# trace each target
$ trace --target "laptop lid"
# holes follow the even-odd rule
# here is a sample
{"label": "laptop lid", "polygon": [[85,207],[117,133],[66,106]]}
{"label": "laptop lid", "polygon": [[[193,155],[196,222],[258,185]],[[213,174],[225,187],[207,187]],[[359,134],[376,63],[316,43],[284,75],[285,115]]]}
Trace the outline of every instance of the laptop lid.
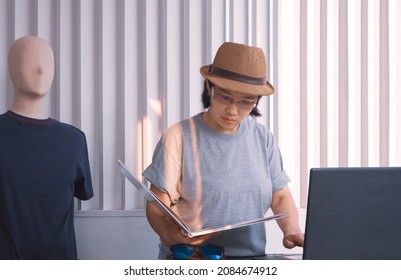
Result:
{"label": "laptop lid", "polygon": [[155,201],[161,211],[166,215],[172,218],[179,227],[183,230],[184,234],[190,236],[190,231],[186,224],[165,204],[143,183],[134,175],[131,172],[121,160],[118,160],[120,171],[137,189],[143,193],[147,200],[151,201]]}
{"label": "laptop lid", "polygon": [[314,168],[310,169],[310,175],[303,259],[325,260],[334,259],[338,260],[351,259],[401,259],[401,167],[364,167],[362,168]]}
{"label": "laptop lid", "polygon": [[118,160],[118,162],[121,174],[125,176],[138,190],[142,192],[149,201],[154,201],[155,203],[164,214],[168,216],[179,226],[185,236],[194,237],[198,236],[242,227],[260,223],[274,220],[282,218],[288,217],[288,212],[279,213],[275,215],[270,216],[266,216],[254,219],[231,224],[208,228],[202,229],[197,231],[193,231],[183,222],[179,216],[175,214],[173,210],[162,202],[150,189],[131,172],[121,160]]}

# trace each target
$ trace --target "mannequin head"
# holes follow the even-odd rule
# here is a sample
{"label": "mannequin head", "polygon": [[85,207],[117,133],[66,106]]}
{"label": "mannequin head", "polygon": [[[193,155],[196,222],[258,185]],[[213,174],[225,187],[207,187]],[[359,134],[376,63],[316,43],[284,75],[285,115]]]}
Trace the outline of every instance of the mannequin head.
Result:
{"label": "mannequin head", "polygon": [[32,98],[44,96],[50,88],[54,77],[54,56],[51,46],[44,40],[38,37],[32,36],[27,36],[16,40],[10,47],[8,57],[8,68],[10,77],[13,84],[16,95],[19,95]]}

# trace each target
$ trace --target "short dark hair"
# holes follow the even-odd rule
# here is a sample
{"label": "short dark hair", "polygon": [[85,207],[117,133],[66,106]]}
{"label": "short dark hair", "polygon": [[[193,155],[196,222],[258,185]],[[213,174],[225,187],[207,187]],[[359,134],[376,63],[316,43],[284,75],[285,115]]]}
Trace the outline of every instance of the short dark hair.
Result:
{"label": "short dark hair", "polygon": [[[209,87],[211,88],[214,87],[214,84],[206,79],[204,81],[204,88],[202,94],[202,103],[204,108],[206,109],[210,107],[210,100],[211,96],[209,94],[207,87],[207,83],[209,83]],[[253,117],[259,117],[263,115],[261,113],[258,109],[256,105],[255,109],[254,107],[250,113],[250,115]],[[257,103],[257,105],[259,101],[261,97],[262,96],[258,96]]]}

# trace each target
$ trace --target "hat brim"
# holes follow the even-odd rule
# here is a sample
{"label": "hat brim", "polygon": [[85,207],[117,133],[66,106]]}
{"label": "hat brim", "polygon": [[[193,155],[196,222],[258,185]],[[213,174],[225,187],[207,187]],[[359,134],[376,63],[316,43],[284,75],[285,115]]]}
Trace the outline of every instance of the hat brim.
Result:
{"label": "hat brim", "polygon": [[255,85],[241,82],[229,79],[215,74],[211,74],[209,71],[209,64],[200,68],[200,72],[203,77],[210,81],[214,84],[221,88],[231,91],[238,92],[246,94],[261,96],[266,96],[270,95],[274,93],[274,88],[267,80],[265,85]]}

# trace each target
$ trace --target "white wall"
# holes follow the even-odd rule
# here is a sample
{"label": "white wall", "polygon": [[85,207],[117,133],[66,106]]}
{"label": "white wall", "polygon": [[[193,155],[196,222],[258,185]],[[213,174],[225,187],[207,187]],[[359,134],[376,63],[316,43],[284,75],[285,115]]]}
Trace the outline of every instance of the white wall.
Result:
{"label": "white wall", "polygon": [[[147,244],[155,244],[157,240],[143,217],[144,199],[119,173],[116,159],[122,159],[138,176],[149,163],[153,150],[160,135],[167,127],[202,110],[200,99],[202,84],[199,67],[210,63],[219,45],[225,41],[234,41],[262,47],[267,55],[269,79],[276,88],[276,95],[262,99],[260,108],[263,115],[259,120],[273,131],[282,150],[284,165],[292,180],[290,186],[299,207],[306,208],[309,168],[321,166],[374,166],[401,165],[401,132],[396,124],[401,117],[400,75],[401,17],[401,2],[394,0],[297,0],[86,0],[0,0],[0,111],[4,112],[11,104],[12,88],[7,74],[6,59],[9,45],[16,39],[24,35],[38,35],[49,41],[53,47],[56,58],[55,80],[48,96],[47,109],[50,116],[81,128],[87,137],[95,193],[95,197],[87,202],[76,201],[77,236],[81,258],[151,258],[150,250],[133,250]],[[276,227],[267,228],[275,241],[270,252],[282,252],[281,235]],[[304,213],[300,224],[304,224]]]}
{"label": "white wall", "polygon": [[151,228],[145,216],[144,210],[138,210],[136,211],[99,211],[101,212],[80,211],[76,213],[75,222],[77,240],[78,258],[83,259],[97,260],[102,259],[127,260],[148,260],[157,259],[158,253],[158,237]]}

